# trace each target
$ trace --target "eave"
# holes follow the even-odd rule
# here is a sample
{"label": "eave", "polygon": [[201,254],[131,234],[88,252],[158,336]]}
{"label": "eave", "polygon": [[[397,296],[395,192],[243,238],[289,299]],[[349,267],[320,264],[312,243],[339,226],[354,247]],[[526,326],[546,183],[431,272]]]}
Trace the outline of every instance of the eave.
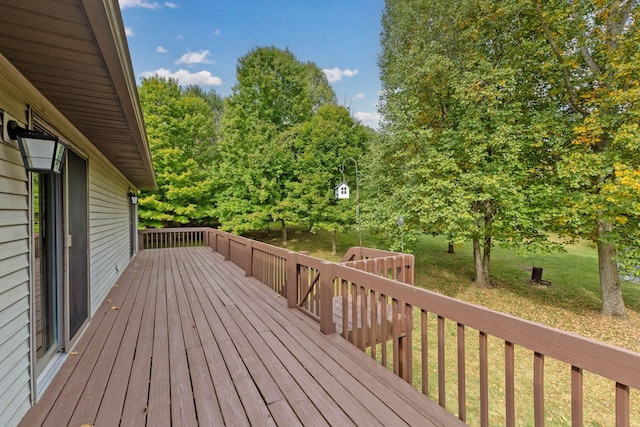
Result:
{"label": "eave", "polygon": [[138,189],[151,189],[156,187],[155,177],[123,24],[117,0],[6,0],[0,11],[0,51],[58,111],[62,114]]}

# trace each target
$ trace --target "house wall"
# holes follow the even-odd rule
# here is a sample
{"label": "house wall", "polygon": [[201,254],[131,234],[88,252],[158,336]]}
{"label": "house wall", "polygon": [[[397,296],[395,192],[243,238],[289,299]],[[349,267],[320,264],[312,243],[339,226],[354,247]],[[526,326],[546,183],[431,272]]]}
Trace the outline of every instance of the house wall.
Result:
{"label": "house wall", "polygon": [[[16,426],[31,406],[36,394],[32,351],[31,324],[32,315],[30,233],[29,190],[27,176],[18,150],[15,143],[0,142],[0,426]],[[13,116],[24,120],[28,106],[74,150],[87,158],[89,185],[89,274],[90,316],[95,312],[130,260],[130,223],[128,189],[134,187],[109,161],[26,81],[4,57],[0,54],[0,112],[5,111]]]}
{"label": "house wall", "polygon": [[94,313],[100,305],[120,274],[129,262],[130,246],[130,220],[129,216],[130,202],[127,194],[129,186],[126,180],[116,174],[108,167],[100,162],[89,162],[89,178],[90,270],[91,295],[90,314]]}
{"label": "house wall", "polygon": [[[29,265],[29,229],[28,190],[25,171],[18,150],[0,141],[0,425],[16,425],[30,406],[31,389],[30,320]],[[0,83],[0,94],[3,87]]]}

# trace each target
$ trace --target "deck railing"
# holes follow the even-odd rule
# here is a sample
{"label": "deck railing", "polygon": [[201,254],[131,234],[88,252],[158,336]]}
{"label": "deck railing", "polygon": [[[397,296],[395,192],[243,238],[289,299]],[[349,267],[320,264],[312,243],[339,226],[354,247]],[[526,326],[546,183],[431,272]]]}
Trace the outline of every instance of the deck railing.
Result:
{"label": "deck railing", "polygon": [[138,247],[140,250],[147,249],[156,249],[177,247],[208,246],[208,242],[206,241],[208,228],[176,228],[154,229],[138,230]]}
{"label": "deck railing", "polygon": [[[388,274],[376,274],[349,266],[348,262],[359,261],[356,257],[343,264],[329,262],[208,228],[204,240],[208,245],[244,270],[247,276],[253,276],[285,297],[290,308],[300,308],[319,321],[323,333],[339,332],[343,337],[427,395],[437,395],[438,403],[458,416],[462,420],[485,426],[499,424],[515,426],[516,422],[541,426],[545,425],[546,410],[552,403],[545,396],[545,385],[556,372],[545,375],[547,368],[558,362],[565,367],[571,425],[582,426],[585,410],[597,403],[605,408],[614,406],[612,418],[618,426],[631,426],[631,403],[630,395],[640,390],[640,354],[444,296],[391,279]],[[584,401],[587,371],[610,381],[610,394],[597,396],[600,402]],[[524,419],[528,413],[521,413],[517,401],[531,402],[531,420]],[[489,410],[496,405],[504,406],[500,414]],[[468,409],[474,407],[473,419],[468,419]],[[523,389],[528,380],[531,388]]]}
{"label": "deck railing", "polygon": [[351,247],[345,254],[340,262],[342,264],[360,270],[365,271],[405,283],[413,286],[414,272],[414,257],[408,254],[404,254],[376,249],[363,247]]}

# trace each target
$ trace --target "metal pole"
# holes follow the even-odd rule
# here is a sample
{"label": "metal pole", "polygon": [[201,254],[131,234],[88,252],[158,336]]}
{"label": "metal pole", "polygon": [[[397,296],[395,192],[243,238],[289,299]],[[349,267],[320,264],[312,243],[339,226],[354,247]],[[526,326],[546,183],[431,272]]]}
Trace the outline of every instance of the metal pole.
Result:
{"label": "metal pole", "polygon": [[360,218],[360,214],[359,191],[359,173],[357,163],[355,159],[351,158],[346,158],[348,159],[343,160],[342,167],[342,173],[344,174],[345,161],[349,160],[353,161],[355,166],[356,188],[356,211],[357,231],[359,239],[359,246],[362,247],[361,227]]}

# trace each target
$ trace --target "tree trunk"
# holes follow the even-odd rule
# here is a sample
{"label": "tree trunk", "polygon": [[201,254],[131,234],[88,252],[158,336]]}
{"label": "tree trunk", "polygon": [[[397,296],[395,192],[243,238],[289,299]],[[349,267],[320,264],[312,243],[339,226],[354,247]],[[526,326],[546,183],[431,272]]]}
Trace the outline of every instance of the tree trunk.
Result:
{"label": "tree trunk", "polygon": [[489,286],[490,283],[489,278],[489,264],[486,249],[484,254],[479,239],[473,239],[473,247],[475,267],[475,283],[479,286]]}
{"label": "tree trunk", "polygon": [[284,220],[281,220],[282,232],[282,242],[286,244],[287,242],[287,229],[286,224]]}
{"label": "tree trunk", "polygon": [[334,230],[332,232],[332,255],[336,255],[337,253],[337,232],[338,231]]}
{"label": "tree trunk", "polygon": [[492,208],[490,200],[489,201],[484,202],[484,237],[481,249],[481,244],[480,239],[474,238],[473,241],[473,245],[475,268],[476,275],[475,282],[478,286],[490,286],[490,259],[491,251],[492,229],[492,223],[491,212]]}
{"label": "tree trunk", "polygon": [[454,244],[452,243],[448,243],[448,252],[449,254],[453,254],[455,253]]}
{"label": "tree trunk", "polygon": [[485,280],[487,285],[490,285],[490,267],[491,245],[491,235],[486,235],[484,241],[483,264],[483,270],[485,274]]}
{"label": "tree trunk", "polygon": [[615,260],[616,252],[615,246],[611,243],[607,243],[607,236],[612,228],[611,224],[602,220],[598,220],[598,251],[599,273],[601,290],[602,304],[601,313],[606,316],[615,317],[626,317],[624,302],[619,281],[619,274],[617,264]]}

